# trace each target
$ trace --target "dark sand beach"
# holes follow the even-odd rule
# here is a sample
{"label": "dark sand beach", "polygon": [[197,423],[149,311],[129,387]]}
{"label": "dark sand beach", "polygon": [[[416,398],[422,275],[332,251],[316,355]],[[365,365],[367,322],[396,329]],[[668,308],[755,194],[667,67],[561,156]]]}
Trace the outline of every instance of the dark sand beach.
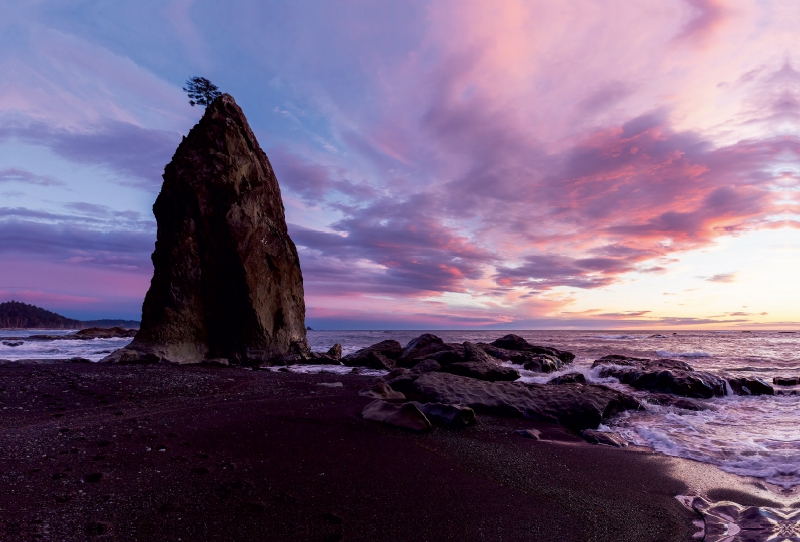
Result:
{"label": "dark sand beach", "polygon": [[[435,429],[428,434],[416,434],[362,420],[359,413],[370,400],[356,393],[375,378],[356,375],[308,375],[206,366],[103,366],[85,363],[4,363],[0,364],[0,388],[3,400],[0,476],[3,486],[0,519],[3,540],[612,540],[648,541],[691,540],[696,518],[674,498],[690,490],[688,481],[712,472],[704,491],[719,498],[735,495],[741,504],[773,504],[742,487],[723,487],[731,477],[709,466],[660,456],[644,449],[589,445],[563,427],[481,415],[477,426],[464,430]],[[512,431],[535,427],[542,431],[543,440],[525,439]],[[320,386],[341,381],[342,387]]]}

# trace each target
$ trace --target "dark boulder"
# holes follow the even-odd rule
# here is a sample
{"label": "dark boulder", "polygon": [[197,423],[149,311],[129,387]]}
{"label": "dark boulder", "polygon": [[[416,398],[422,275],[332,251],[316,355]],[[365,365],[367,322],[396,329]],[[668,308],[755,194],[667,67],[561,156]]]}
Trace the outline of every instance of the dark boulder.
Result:
{"label": "dark boulder", "polygon": [[631,396],[604,386],[569,384],[558,386],[504,382],[489,382],[441,372],[432,372],[421,375],[408,384],[410,391],[430,402],[468,406],[480,413],[524,418],[563,425],[574,430],[597,428],[601,421],[623,411],[640,408],[640,404]]}
{"label": "dark boulder", "polygon": [[[518,356],[522,358],[522,364],[525,369],[530,371],[548,373],[557,371],[562,367],[562,363],[557,357],[547,354],[540,354],[529,352],[521,352]],[[511,361],[517,364],[517,356],[513,356]]]}
{"label": "dark boulder", "polygon": [[469,362],[490,363],[499,363],[500,360],[488,354],[476,344],[471,342],[464,342],[462,346],[464,350],[464,360]]}
{"label": "dark boulder", "polygon": [[416,374],[420,374],[433,371],[440,371],[442,368],[440,364],[434,360],[430,359],[426,359],[416,364],[411,370],[411,372]]}
{"label": "dark boulder", "polygon": [[685,397],[700,398],[720,397],[726,395],[727,388],[724,380],[714,374],[693,370],[689,365],[677,360],[653,360],[638,358],[627,358],[623,356],[607,356],[594,362],[592,368],[601,367],[600,376],[617,378],[621,383],[629,385],[637,389],[671,394]]}
{"label": "dark boulder", "polygon": [[459,362],[445,366],[442,370],[449,373],[462,376],[493,382],[498,381],[513,381],[519,379],[520,373],[515,369],[493,363],[473,362]]}
{"label": "dark boulder", "polygon": [[63,338],[89,340],[99,338],[131,338],[135,337],[138,331],[137,329],[128,329],[120,327],[102,328],[95,327],[91,328],[82,329],[73,334],[68,335]]}
{"label": "dark boulder", "polygon": [[378,399],[365,406],[362,412],[362,418],[369,420],[376,421],[418,432],[426,431],[432,428],[431,423],[415,404],[411,403],[406,403],[399,405],[388,403]]}
{"label": "dark boulder", "polygon": [[699,400],[683,397],[679,397],[667,394],[649,394],[646,399],[647,403],[660,406],[671,407],[693,411],[713,410],[713,407]]}
{"label": "dark boulder", "polygon": [[303,281],[297,250],[288,233],[279,186],[270,162],[260,147],[242,111],[230,95],[222,94],[207,107],[202,118],[182,141],[164,172],[161,191],[153,207],[157,225],[157,241],[153,256],[154,274],[143,304],[141,328],[129,346],[108,356],[106,362],[158,361],[176,363],[197,363],[209,358],[227,358],[233,363],[257,365],[287,355],[293,344],[306,345],[305,311]]}
{"label": "dark boulder", "polygon": [[392,340],[386,340],[365,348],[361,349],[342,358],[342,362],[348,366],[359,366],[392,370],[396,366],[395,361],[401,354],[403,350],[399,342]]}
{"label": "dark boulder", "polygon": [[658,369],[670,369],[688,371],[693,371],[694,369],[684,361],[671,359],[653,359],[629,357],[620,355],[608,355],[596,360],[592,365],[592,369],[601,366],[616,365],[618,366],[640,368],[651,370]]}
{"label": "dark boulder", "polygon": [[427,348],[432,346],[444,344],[444,341],[439,337],[429,333],[424,333],[409,342],[403,350],[400,357],[408,358],[411,357],[417,357],[416,354]]}
{"label": "dark boulder", "polygon": [[384,381],[388,381],[398,377],[410,374],[410,370],[406,368],[397,368],[392,370],[380,378]]}
{"label": "dark boulder", "polygon": [[426,352],[415,359],[431,359],[444,366],[454,363],[465,362],[465,351],[462,344],[446,343],[441,345],[436,345],[428,348]]}
{"label": "dark boulder", "polygon": [[337,360],[341,360],[342,356],[342,344],[336,343],[329,349],[326,355],[332,359]]}
{"label": "dark boulder", "polygon": [[783,377],[777,376],[773,378],[773,384],[781,386],[794,386],[800,384],[800,377]]}
{"label": "dark boulder", "polygon": [[547,373],[556,371],[562,368],[566,363],[562,359],[551,353],[538,352],[530,350],[526,351],[520,350],[511,350],[498,347],[493,344],[483,343],[478,343],[477,346],[492,357],[504,361],[509,361],[514,364],[521,365],[527,370]]}
{"label": "dark boulder", "polygon": [[574,383],[581,384],[586,384],[586,379],[584,374],[580,373],[569,373],[556,377],[546,383],[552,385],[570,384]]}
{"label": "dark boulder", "polygon": [[385,383],[393,389],[402,393],[407,396],[412,395],[415,393],[413,385],[415,381],[419,378],[420,374],[410,371],[406,369],[404,373],[396,375],[384,381]]}
{"label": "dark boulder", "polygon": [[394,370],[396,367],[395,361],[387,357],[379,351],[375,350],[358,351],[345,357],[341,360],[344,365],[356,367],[367,367],[377,369]]}
{"label": "dark boulder", "polygon": [[539,354],[547,354],[560,359],[563,364],[571,363],[575,359],[575,355],[569,352],[563,351],[550,347],[539,346],[533,345],[523,338],[514,334],[509,334],[490,343],[496,347],[508,350],[533,352]]}
{"label": "dark boulder", "polygon": [[432,424],[443,426],[454,429],[461,429],[477,424],[477,419],[474,410],[468,407],[457,405],[450,405],[438,403],[427,403],[411,402],[419,408]]}
{"label": "dark boulder", "polygon": [[775,390],[771,385],[759,378],[751,377],[744,377],[740,378],[729,378],[727,381],[732,391],[737,395],[775,395]]}
{"label": "dark boulder", "polygon": [[405,395],[402,393],[394,390],[384,382],[379,382],[371,386],[368,386],[360,390],[357,395],[375,399],[388,400],[405,400]]}

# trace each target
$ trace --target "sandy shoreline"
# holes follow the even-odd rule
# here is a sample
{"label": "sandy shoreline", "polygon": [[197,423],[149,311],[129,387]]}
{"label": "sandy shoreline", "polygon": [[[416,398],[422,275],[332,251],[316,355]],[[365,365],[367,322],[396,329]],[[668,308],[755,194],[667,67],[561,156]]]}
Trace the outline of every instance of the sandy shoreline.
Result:
{"label": "sandy shoreline", "polygon": [[[0,480],[7,489],[0,498],[0,531],[3,540],[465,540],[691,540],[694,517],[674,497],[690,492],[746,504],[781,506],[770,491],[708,465],[661,456],[644,449],[620,449],[588,444],[562,427],[479,415],[479,426],[461,431],[438,429],[422,436],[364,421],[358,414],[369,400],[355,394],[375,378],[353,375],[303,375],[218,367],[124,366],[50,362],[36,363],[0,362],[1,419]],[[540,428],[545,440],[534,441],[512,434],[516,428]],[[343,387],[318,386],[323,382],[342,382]]]}

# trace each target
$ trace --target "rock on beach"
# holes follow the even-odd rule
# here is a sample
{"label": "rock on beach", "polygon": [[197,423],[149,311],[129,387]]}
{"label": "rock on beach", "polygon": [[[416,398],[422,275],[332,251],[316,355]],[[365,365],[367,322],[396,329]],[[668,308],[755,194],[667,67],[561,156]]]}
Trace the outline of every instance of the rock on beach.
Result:
{"label": "rock on beach", "polygon": [[241,109],[230,95],[223,94],[207,107],[203,117],[182,141],[164,172],[162,189],[153,207],[158,227],[155,251],[152,255],[154,274],[143,305],[141,328],[129,346],[108,356],[104,362],[148,362],[197,363],[206,359],[227,358],[233,363],[260,364],[287,354],[293,349],[302,354],[307,352],[303,282],[297,250],[288,234],[279,185],[269,160],[260,147]]}

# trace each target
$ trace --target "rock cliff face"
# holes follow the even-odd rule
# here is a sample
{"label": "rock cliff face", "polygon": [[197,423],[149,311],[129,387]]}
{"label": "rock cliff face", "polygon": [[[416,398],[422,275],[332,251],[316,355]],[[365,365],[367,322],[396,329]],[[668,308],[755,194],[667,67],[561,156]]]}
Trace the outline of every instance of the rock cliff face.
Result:
{"label": "rock cliff face", "polygon": [[110,362],[160,361],[178,363],[193,363],[208,359],[226,358],[233,363],[259,363],[271,360],[294,350],[307,351],[303,281],[296,247],[288,235],[279,185],[267,157],[260,147],[242,111],[230,95],[224,94],[208,106],[201,120],[183,140],[164,172],[162,189],[153,207],[158,226],[156,247],[152,257],[155,270],[143,307],[141,329],[130,346],[105,358]]}

